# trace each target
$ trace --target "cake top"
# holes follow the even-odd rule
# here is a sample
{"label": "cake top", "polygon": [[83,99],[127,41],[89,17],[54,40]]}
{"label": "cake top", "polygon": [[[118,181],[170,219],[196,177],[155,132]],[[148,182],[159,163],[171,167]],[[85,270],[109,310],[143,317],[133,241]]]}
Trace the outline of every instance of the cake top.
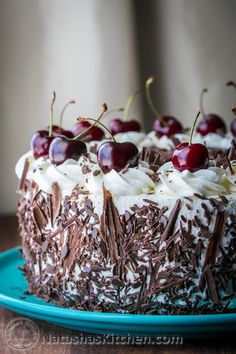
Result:
{"label": "cake top", "polygon": [[[140,90],[129,97],[125,109],[118,109],[118,111],[124,110],[124,121],[119,118],[112,119],[107,128],[101,121],[107,112],[107,105],[103,103],[101,113],[97,119],[89,118],[79,118],[71,131],[62,128],[63,115],[67,107],[76,101],[70,100],[64,107],[60,116],[59,125],[53,125],[53,109],[56,97],[54,92],[50,112],[50,123],[47,129],[37,131],[33,136],[31,142],[31,150],[20,159],[16,166],[16,174],[20,179],[25,178],[36,183],[40,190],[51,194],[53,182],[58,183],[64,195],[70,195],[75,187],[89,194],[101,194],[104,187],[115,195],[129,195],[152,194],[183,197],[193,196],[197,193],[204,196],[223,195],[236,192],[234,174],[235,144],[233,140],[234,152],[230,151],[230,159],[226,153],[223,159],[212,160],[209,155],[207,147],[215,147],[225,150],[230,147],[232,135],[227,135],[226,126],[222,119],[216,114],[206,114],[203,107],[203,99],[206,89],[202,90],[200,102],[201,111],[199,111],[190,134],[175,117],[168,115],[160,115],[155,107],[151,94],[150,88],[154,81],[152,76],[146,82],[146,96],[151,109],[155,115],[154,130],[148,134],[141,132],[141,125],[134,119],[128,120],[130,108],[135,98],[139,94]],[[154,163],[151,165],[142,160],[144,154],[139,154],[145,148],[151,148]],[[165,160],[161,162],[160,157],[164,151],[170,151]],[[197,119],[202,115],[201,122],[197,126]],[[197,134],[194,135],[195,124],[197,128]]]}
{"label": "cake top", "polygon": [[[133,167],[128,167],[118,172],[113,169],[107,173],[104,173],[96,160],[96,155],[92,154],[88,154],[88,156],[81,156],[78,161],[73,159],[69,159],[59,166],[52,164],[49,158],[43,158],[35,159],[31,151],[30,151],[21,157],[16,166],[16,174],[20,180],[24,169],[25,161],[29,161],[29,166],[26,178],[31,181],[33,181],[38,185],[39,189],[47,193],[52,193],[52,186],[54,182],[58,183],[61,189],[63,195],[70,195],[74,188],[78,187],[81,192],[87,192],[91,194],[102,194],[103,186],[114,195],[118,196],[148,194],[155,194],[160,197],[163,196],[191,197],[195,194],[200,194],[207,197],[209,196],[226,195],[232,193],[236,193],[236,175],[232,174],[232,170],[228,167],[215,167],[212,161],[207,168],[200,169],[194,172],[188,170],[180,171],[176,169],[171,161],[163,165],[155,173],[146,162],[140,160],[137,166]],[[231,168],[236,172],[236,163],[232,162]]]}

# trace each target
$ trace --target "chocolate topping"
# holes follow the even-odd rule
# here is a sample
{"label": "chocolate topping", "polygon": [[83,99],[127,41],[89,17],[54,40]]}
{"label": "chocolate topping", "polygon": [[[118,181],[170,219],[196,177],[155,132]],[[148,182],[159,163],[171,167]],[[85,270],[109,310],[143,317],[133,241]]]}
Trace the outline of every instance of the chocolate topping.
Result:
{"label": "chocolate topping", "polygon": [[172,211],[171,212],[168,223],[162,235],[162,242],[168,239],[173,232],[175,225],[176,220],[178,216],[180,209],[181,201],[179,198],[176,202],[174,207]]}
{"label": "chocolate topping", "polygon": [[19,190],[22,190],[23,189],[26,177],[29,167],[29,162],[27,158],[25,161],[23,170],[19,185]]}
{"label": "chocolate topping", "polygon": [[216,218],[214,229],[212,236],[210,237],[208,245],[206,250],[204,263],[203,266],[203,271],[207,265],[214,265],[215,263],[216,254],[218,246],[222,237],[223,237],[225,230],[226,216],[226,212],[222,212],[218,211]]}
{"label": "chocolate topping", "polygon": [[39,230],[43,229],[47,224],[47,219],[45,215],[42,210],[41,210],[37,204],[35,206],[34,204],[33,210],[33,214],[35,222]]}
{"label": "chocolate topping", "polygon": [[61,204],[61,193],[59,185],[57,182],[54,182],[52,185],[52,197],[51,201],[52,207],[52,225],[54,225],[57,218],[60,212]]}
{"label": "chocolate topping", "polygon": [[[225,211],[231,201],[217,197],[201,199],[197,216],[193,214],[194,202],[190,199],[178,199],[171,211],[159,200],[146,199],[141,207],[135,204],[120,215],[111,194],[104,187],[103,194],[103,208],[101,219],[96,213],[96,205],[77,186],[71,195],[62,199],[58,197],[58,186],[54,187],[54,198],[39,190],[36,185],[24,181],[27,193],[23,194],[19,202],[18,214],[23,245],[23,254],[26,260],[24,271],[30,285],[30,290],[36,295],[61,306],[92,311],[153,314],[164,314],[215,313],[236,311],[229,307],[229,301],[234,295],[236,288],[236,273],[234,268],[236,249],[236,216]],[[52,233],[50,205],[54,208],[55,224]],[[182,215],[181,204],[190,213]],[[200,285],[196,285],[200,279]]]}

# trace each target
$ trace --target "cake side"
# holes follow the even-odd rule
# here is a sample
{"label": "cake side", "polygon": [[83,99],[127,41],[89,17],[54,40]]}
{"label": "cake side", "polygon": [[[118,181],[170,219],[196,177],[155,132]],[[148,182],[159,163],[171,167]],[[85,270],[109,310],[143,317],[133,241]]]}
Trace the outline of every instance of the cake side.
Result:
{"label": "cake side", "polygon": [[76,187],[70,196],[63,196],[57,183],[53,183],[52,194],[42,192],[34,182],[24,180],[18,214],[23,244],[23,254],[27,261],[24,269],[32,291],[39,296],[63,306],[94,311],[103,311],[135,313],[206,313],[231,311],[228,305],[234,293],[236,254],[235,220],[236,200],[234,196],[224,197],[203,197],[199,195],[185,198],[158,196],[154,194],[123,197],[119,199],[106,190],[101,195],[91,195]]}

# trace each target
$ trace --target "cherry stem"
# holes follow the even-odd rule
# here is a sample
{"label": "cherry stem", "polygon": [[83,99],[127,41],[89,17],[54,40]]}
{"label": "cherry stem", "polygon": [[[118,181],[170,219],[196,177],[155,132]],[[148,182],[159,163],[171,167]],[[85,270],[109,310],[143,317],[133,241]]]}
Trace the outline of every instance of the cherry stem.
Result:
{"label": "cherry stem", "polygon": [[122,107],[120,108],[109,110],[108,111],[104,113],[103,118],[107,117],[110,113],[119,112],[123,112],[124,110],[124,108]]}
{"label": "cherry stem", "polygon": [[153,100],[151,96],[150,87],[154,81],[155,80],[154,76],[149,77],[146,81],[145,86],[145,90],[148,103],[150,108],[154,114],[155,115],[158,117],[160,117],[160,115],[158,111],[157,111],[153,102]]}
{"label": "cherry stem", "polygon": [[67,108],[70,104],[74,104],[77,102],[74,100],[70,100],[72,101],[67,102],[63,108],[60,115],[59,122],[59,127],[62,128],[62,124],[64,113]]}
{"label": "cherry stem", "polygon": [[50,111],[50,118],[49,133],[49,137],[52,137],[52,133],[53,119],[53,109],[55,102],[56,98],[56,94],[54,90],[53,93],[53,98],[51,102]]}
{"label": "cherry stem", "polygon": [[92,121],[95,123],[93,124],[79,134],[75,137],[74,136],[73,140],[77,140],[87,134],[88,131],[94,126],[98,123],[107,131],[114,141],[115,141],[114,137],[113,136],[109,130],[104,124],[100,122],[100,120],[103,116],[104,114],[107,110],[107,106],[104,102],[102,106],[102,111],[100,115],[97,119],[91,118],[87,118],[79,117],[78,120],[81,121],[87,120]]}
{"label": "cherry stem", "polygon": [[[116,142],[115,138],[114,137],[110,131],[104,124],[99,121],[99,119],[95,120],[97,119],[89,118],[82,118],[83,121],[83,119],[87,120],[92,121],[95,123],[92,125],[88,128],[87,127],[87,131],[93,127],[93,126],[97,125],[97,123],[103,127],[103,128],[109,135],[114,142]],[[86,134],[86,131],[85,132]]]}
{"label": "cherry stem", "polygon": [[193,135],[197,121],[201,113],[201,110],[199,110],[195,118],[191,131],[190,135],[189,144],[190,146],[192,143],[192,141]]}
{"label": "cherry stem", "polygon": [[205,88],[201,91],[200,98],[200,109],[203,115],[204,118],[205,116],[205,112],[204,108],[203,99],[206,92],[207,94],[208,90],[209,89]]}
{"label": "cherry stem", "polygon": [[128,119],[129,114],[132,104],[133,106],[134,101],[138,94],[140,94],[142,90],[140,89],[138,90],[128,97],[128,99],[125,106],[124,117],[124,121],[127,121]]}
{"label": "cherry stem", "polygon": [[233,86],[235,90],[236,88],[236,83],[232,81],[229,81],[224,84],[227,86]]}
{"label": "cherry stem", "polygon": [[236,116],[236,107],[233,106],[231,109],[234,115]]}

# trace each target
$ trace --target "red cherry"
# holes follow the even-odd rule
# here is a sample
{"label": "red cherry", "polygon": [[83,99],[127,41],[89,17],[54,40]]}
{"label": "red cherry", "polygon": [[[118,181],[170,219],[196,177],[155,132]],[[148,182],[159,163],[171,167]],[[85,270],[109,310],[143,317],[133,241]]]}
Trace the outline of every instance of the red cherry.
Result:
{"label": "red cherry", "polygon": [[232,121],[231,126],[231,131],[233,136],[236,137],[236,118]]}
{"label": "red cherry", "polygon": [[117,118],[110,121],[108,125],[110,132],[113,136],[119,133],[131,132],[132,131],[136,132],[140,132],[141,128],[141,127],[140,123],[136,120],[130,120],[128,119],[130,110],[133,103],[137,95],[141,93],[141,90],[138,90],[135,92],[130,96],[129,96],[125,106],[124,113],[124,119]]}
{"label": "red cherry", "polygon": [[70,139],[71,139],[75,136],[73,134],[70,130],[66,130],[62,128],[58,128],[60,129],[57,129],[57,131],[53,132],[53,134],[55,137],[60,136],[64,136]]}
{"label": "red cherry", "polygon": [[110,142],[106,142],[101,145],[98,150],[97,155],[99,165],[104,173],[108,173],[113,169],[118,172],[125,168],[126,166],[133,167],[137,166],[139,157],[139,153],[138,149],[134,143],[128,142],[120,143],[112,141]]}
{"label": "red cherry", "polygon": [[[100,128],[94,125],[88,132],[85,136],[80,139],[86,142],[92,141],[95,140],[101,141],[105,136],[104,131]],[[77,136],[89,127],[92,125],[88,122],[89,121],[83,120],[77,122],[72,129],[72,132],[74,136]]]}
{"label": "red cherry", "polygon": [[[231,126],[231,131],[234,137],[236,137],[236,118],[232,121]],[[232,108],[232,112],[233,112],[235,116],[236,114],[236,107],[233,106]]]}
{"label": "red cherry", "polygon": [[55,138],[50,146],[49,151],[49,157],[51,162],[56,165],[59,165],[66,161],[67,159],[71,159],[78,160],[82,154],[85,154],[87,150],[85,143],[79,140],[71,140],[63,136],[60,136]]}
{"label": "red cherry", "polygon": [[184,130],[183,129],[182,125],[175,117],[169,116],[160,116],[155,120],[153,129],[158,137],[167,136],[169,137],[175,134],[180,133]]}
{"label": "red cherry", "polygon": [[[62,127],[61,129],[58,125],[52,125],[52,133],[54,134],[55,132],[55,134],[60,131],[61,131]],[[49,126],[47,129],[49,130]]]}
{"label": "red cherry", "polygon": [[208,164],[209,160],[208,151],[205,145],[197,143],[193,144],[186,143],[182,143],[177,146],[174,151],[172,157],[172,161],[174,168],[180,171],[189,170],[190,172],[194,172],[200,169],[206,168]]}
{"label": "red cherry", "polygon": [[66,130],[62,129],[62,131],[57,135],[60,136],[64,136],[70,139],[73,139],[74,135],[73,134],[70,130]]}
{"label": "red cherry", "polygon": [[[75,136],[74,135],[70,130],[66,130],[62,128],[57,125],[53,125],[52,128],[52,133],[54,137],[61,136],[65,136],[71,139]],[[48,129],[49,131],[49,128]]]}
{"label": "red cherry", "polygon": [[33,152],[33,154],[36,159],[40,157],[44,157],[48,156],[49,150],[50,145],[54,138],[53,136],[51,137],[49,136],[49,132],[46,130],[40,130],[36,132],[35,132],[31,140],[31,149]]}
{"label": "red cherry", "polygon": [[133,131],[139,132],[141,130],[141,126],[139,122],[135,120],[123,121],[121,119],[117,118],[112,120],[111,120],[108,125],[109,130],[111,131],[112,135],[117,135],[115,134],[121,133]]}
{"label": "red cherry", "polygon": [[197,132],[203,136],[205,136],[210,133],[212,133],[225,134],[227,130],[226,127],[226,126],[222,118],[216,114],[212,113],[208,113],[210,114],[205,114],[202,120],[199,124],[197,128]]}

